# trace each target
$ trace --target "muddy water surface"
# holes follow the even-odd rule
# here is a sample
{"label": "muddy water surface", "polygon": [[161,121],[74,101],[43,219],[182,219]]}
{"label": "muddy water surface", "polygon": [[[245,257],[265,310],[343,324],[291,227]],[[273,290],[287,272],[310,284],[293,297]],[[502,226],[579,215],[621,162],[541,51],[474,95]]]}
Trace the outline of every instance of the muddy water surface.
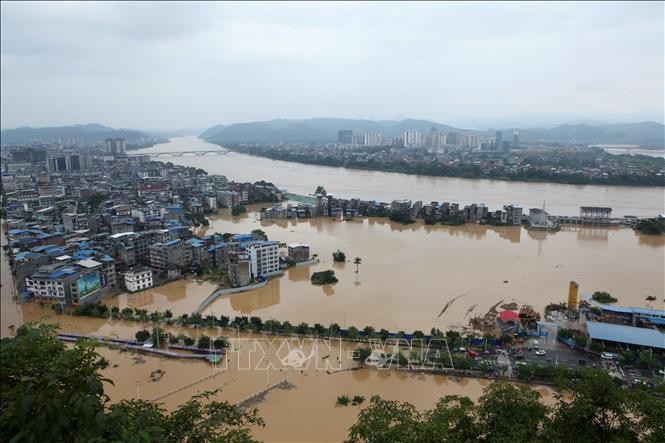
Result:
{"label": "muddy water surface", "polygon": [[[606,206],[614,208],[614,216],[632,215],[652,217],[665,212],[665,189],[661,187],[632,187],[589,185],[572,185],[548,183],[535,183],[425,176],[320,166],[274,160],[234,152],[221,156],[204,156],[158,157],[154,159],[203,169],[212,174],[223,174],[231,180],[242,182],[266,180],[297,194],[312,194],[318,185],[324,185],[328,191],[338,197],[385,201],[404,198],[416,201],[448,201],[463,204],[484,202],[493,210],[512,203],[519,204],[525,208],[540,207],[546,202],[548,212],[558,215],[579,215],[579,206]],[[179,137],[147,149],[140,150],[141,153],[198,150],[220,150],[219,146],[208,143],[196,137]]]}

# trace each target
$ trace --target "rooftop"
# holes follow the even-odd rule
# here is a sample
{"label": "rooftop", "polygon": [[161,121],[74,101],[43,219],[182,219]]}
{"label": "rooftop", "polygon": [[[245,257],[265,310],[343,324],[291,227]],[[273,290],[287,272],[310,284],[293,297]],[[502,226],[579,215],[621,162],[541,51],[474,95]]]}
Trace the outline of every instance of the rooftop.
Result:
{"label": "rooftop", "polygon": [[587,329],[591,339],[611,341],[661,349],[665,349],[665,334],[654,329],[640,328],[629,326],[590,321],[586,321]]}
{"label": "rooftop", "polygon": [[77,262],[78,265],[86,268],[89,269],[95,268],[102,265],[100,262],[90,259],[85,259],[87,260],[82,260]]}

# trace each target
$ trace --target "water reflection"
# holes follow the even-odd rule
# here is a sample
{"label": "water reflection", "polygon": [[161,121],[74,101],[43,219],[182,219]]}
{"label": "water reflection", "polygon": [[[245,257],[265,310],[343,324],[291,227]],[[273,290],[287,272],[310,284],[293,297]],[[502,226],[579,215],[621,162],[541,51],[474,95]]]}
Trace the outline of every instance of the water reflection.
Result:
{"label": "water reflection", "polygon": [[273,279],[264,287],[256,290],[241,293],[230,296],[230,306],[236,311],[244,315],[248,315],[260,310],[280,303],[280,287],[279,280]]}
{"label": "water reflection", "polygon": [[637,236],[639,244],[648,246],[653,247],[661,247],[665,246],[665,236],[661,235],[647,235],[641,234],[637,231],[635,231],[635,235]]}
{"label": "water reflection", "polygon": [[309,266],[301,266],[299,267],[292,267],[287,270],[286,273],[289,280],[294,282],[303,281],[309,281],[311,277],[311,272]]}

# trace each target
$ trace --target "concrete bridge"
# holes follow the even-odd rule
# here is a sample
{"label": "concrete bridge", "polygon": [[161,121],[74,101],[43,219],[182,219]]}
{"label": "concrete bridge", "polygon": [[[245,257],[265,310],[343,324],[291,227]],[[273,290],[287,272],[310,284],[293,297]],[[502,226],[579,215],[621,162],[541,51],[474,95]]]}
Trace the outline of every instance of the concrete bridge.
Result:
{"label": "concrete bridge", "polygon": [[225,155],[231,152],[233,152],[229,150],[187,150],[183,151],[159,152],[130,153],[125,154],[129,157],[143,156],[147,155],[151,157],[173,157],[192,156]]}

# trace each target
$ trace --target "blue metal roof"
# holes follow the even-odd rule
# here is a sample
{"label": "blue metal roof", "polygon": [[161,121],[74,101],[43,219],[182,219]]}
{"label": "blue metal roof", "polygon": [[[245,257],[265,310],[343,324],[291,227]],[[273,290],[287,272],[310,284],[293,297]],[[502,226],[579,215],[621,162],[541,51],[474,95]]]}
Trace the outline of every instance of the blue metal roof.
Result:
{"label": "blue metal roof", "polygon": [[598,303],[592,301],[591,304],[603,310],[611,312],[626,314],[632,314],[650,316],[655,316],[665,318],[665,310],[661,310],[645,308],[635,307],[629,307],[613,306],[605,304]]}
{"label": "blue metal roof", "polygon": [[638,318],[643,321],[647,321],[655,325],[661,325],[665,326],[665,318],[655,317],[643,316]]}
{"label": "blue metal roof", "polygon": [[257,240],[255,236],[251,234],[238,234],[231,237],[231,240],[235,242],[242,242],[255,241]]}
{"label": "blue metal roof", "polygon": [[67,268],[62,268],[55,271],[48,275],[48,278],[58,278],[67,275],[72,275],[77,273],[79,269],[72,267],[65,267]]}
{"label": "blue metal roof", "polygon": [[52,248],[48,249],[45,251],[47,255],[54,257],[59,256],[64,254],[64,249],[59,247],[55,247],[57,248]]}
{"label": "blue metal roof", "polygon": [[208,248],[208,252],[213,252],[217,249],[223,249],[227,247],[228,245],[228,243],[217,243],[219,244],[215,244]]}
{"label": "blue metal roof", "polygon": [[191,245],[191,246],[196,247],[204,246],[205,244],[206,243],[197,238],[191,238],[186,241],[186,242]]}
{"label": "blue metal roof", "polygon": [[45,239],[55,237],[60,235],[61,234],[53,233],[45,233],[37,236],[38,239]]}
{"label": "blue metal roof", "polygon": [[165,246],[169,246],[174,245],[180,242],[180,239],[175,239],[164,243]]}
{"label": "blue metal roof", "polygon": [[662,349],[665,349],[665,334],[654,329],[640,328],[629,326],[598,322],[586,321],[587,329],[591,339],[603,340]]}

